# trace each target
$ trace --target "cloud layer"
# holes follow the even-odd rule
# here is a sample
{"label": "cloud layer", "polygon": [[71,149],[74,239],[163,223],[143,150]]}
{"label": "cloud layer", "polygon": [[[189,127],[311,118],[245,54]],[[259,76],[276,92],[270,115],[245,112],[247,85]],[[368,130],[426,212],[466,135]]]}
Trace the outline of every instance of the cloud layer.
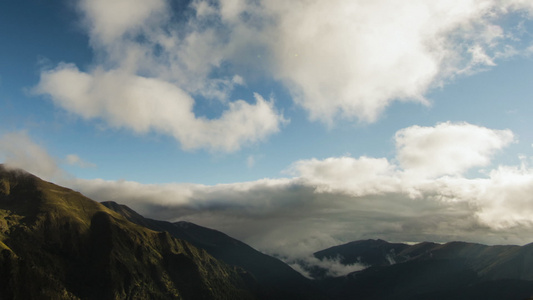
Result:
{"label": "cloud layer", "polygon": [[[492,66],[498,58],[514,55],[532,45],[524,45],[521,32],[512,26],[499,26],[503,17],[515,13],[531,18],[533,5],[526,1],[508,0],[405,1],[400,3],[383,0],[369,2],[344,0],[249,1],[245,0],[223,1],[194,0],[183,10],[176,10],[171,3],[163,0],[149,1],[82,1],[77,5],[95,54],[94,64],[85,71],[70,63],[61,63],[55,68],[43,71],[35,93],[50,96],[56,105],[87,119],[99,118],[111,126],[124,127],[140,133],[155,132],[173,136],[186,149],[206,148],[211,150],[234,151],[247,144],[263,140],[279,130],[285,120],[273,100],[266,101],[257,93],[252,101],[230,99],[235,87],[250,84],[247,88],[279,82],[289,89],[294,102],[308,111],[311,119],[331,123],[338,117],[369,122],[375,121],[383,110],[393,101],[412,101],[428,103],[424,96],[431,87],[440,85],[460,74],[468,74],[486,66]],[[206,118],[194,108],[203,105],[210,107],[213,101],[221,103],[220,117]]]}
{"label": "cloud layer", "polygon": [[[494,130],[465,123],[442,123],[432,127],[410,127],[402,130],[396,135],[398,150],[397,165],[385,158],[353,157],[301,160],[288,167],[293,178],[274,179],[210,186],[189,184],[145,185],[133,182],[96,180],[71,183],[79,189],[97,199],[112,200],[127,204],[149,216],[171,220],[187,220],[220,229],[265,251],[291,257],[304,257],[310,252],[345,241],[362,238],[381,238],[397,241],[432,241],[468,240],[489,243],[526,243],[533,228],[529,218],[533,205],[533,201],[529,195],[533,181],[533,170],[526,165],[496,167],[486,176],[470,179],[461,174],[474,167],[487,166],[496,152],[513,141],[512,132],[505,130]],[[431,156],[434,162],[421,170],[419,163],[408,164],[414,159],[403,157],[405,149],[417,149],[417,157]],[[443,168],[441,161],[453,161],[452,167]],[[450,144],[463,150],[458,152],[450,150]],[[468,138],[471,134],[475,134],[477,138]]]}
{"label": "cloud layer", "polygon": [[[529,167],[525,158],[521,166],[497,166],[487,170],[494,155],[514,139],[509,130],[496,130],[465,123],[442,123],[432,127],[414,126],[400,130],[395,136],[398,147],[397,157],[393,159],[364,157],[338,157],[302,160],[293,163],[287,170],[293,177],[208,186],[199,184],[145,184],[128,181],[83,180],[56,176],[61,173],[55,160],[41,147],[32,142],[24,132],[4,135],[0,141],[0,155],[11,165],[25,168],[46,178],[56,178],[56,182],[75,189],[98,201],[114,201],[128,205],[147,217],[172,221],[185,220],[221,230],[264,251],[281,255],[290,260],[306,258],[312,252],[346,241],[367,238],[379,238],[395,241],[439,241],[464,240],[488,243],[528,243],[533,230],[533,223],[530,217],[533,212],[533,168]],[[463,172],[484,166],[485,174],[476,178],[466,178]],[[406,149],[412,149],[420,160],[404,157]],[[433,157],[421,171],[418,161]],[[451,167],[443,167],[441,161],[450,162]],[[450,144],[463,150],[450,150]]]}

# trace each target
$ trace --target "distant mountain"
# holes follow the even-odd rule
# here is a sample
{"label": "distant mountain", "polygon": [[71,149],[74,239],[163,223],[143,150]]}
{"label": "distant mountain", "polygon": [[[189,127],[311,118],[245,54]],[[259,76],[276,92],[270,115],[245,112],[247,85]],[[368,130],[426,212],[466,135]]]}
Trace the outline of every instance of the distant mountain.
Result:
{"label": "distant mountain", "polygon": [[461,242],[452,242],[444,244],[422,243],[414,245],[388,243],[381,240],[367,240],[353,242],[323,250],[315,253],[316,258],[329,258],[338,257],[345,265],[357,262],[369,265],[367,269],[343,277],[323,279],[320,284],[333,299],[352,299],[356,296],[360,299],[527,299],[533,296],[533,244],[522,246],[490,246]]}
{"label": "distant mountain", "polygon": [[314,256],[320,259],[328,258],[329,259],[334,259],[338,258],[341,263],[347,265],[357,263],[374,266],[383,265],[395,264],[397,259],[402,257],[397,255],[410,246],[400,243],[389,243],[383,240],[364,240],[351,242],[343,245],[333,247],[314,253]]}
{"label": "distant mountain", "polygon": [[145,218],[126,206],[111,202],[101,202],[108,208],[120,214],[132,222],[157,231],[164,231],[169,232],[171,236],[187,241],[197,247],[205,250],[214,257],[228,264],[242,268],[254,276],[258,283],[258,293],[262,299],[324,299],[319,289],[309,280],[280,260],[264,254],[254,249],[248,245],[221,232],[184,221],[173,223]]}
{"label": "distant mountain", "polygon": [[168,232],[157,232],[135,224],[108,208],[73,191],[42,180],[25,172],[9,170],[0,164],[0,299],[255,299],[253,292],[255,283],[252,276],[240,268],[229,266],[187,242],[173,237]]}

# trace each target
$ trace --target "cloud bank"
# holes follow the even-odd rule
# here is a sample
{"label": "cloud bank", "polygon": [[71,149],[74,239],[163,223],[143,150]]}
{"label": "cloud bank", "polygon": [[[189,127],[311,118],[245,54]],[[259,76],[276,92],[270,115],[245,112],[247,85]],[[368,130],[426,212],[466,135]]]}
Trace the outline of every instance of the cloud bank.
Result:
{"label": "cloud bank", "polygon": [[[415,126],[400,130],[396,135],[397,155],[395,159],[363,157],[338,157],[303,160],[293,163],[288,170],[294,177],[209,186],[194,184],[147,185],[125,181],[79,180],[69,184],[98,200],[112,200],[126,204],[151,217],[172,220],[186,220],[222,230],[267,252],[280,254],[287,258],[304,257],[311,252],[346,241],[365,238],[380,238],[396,241],[434,241],[467,240],[488,243],[527,243],[533,230],[530,214],[533,207],[530,191],[533,181],[533,169],[525,164],[518,166],[497,166],[485,175],[477,178],[465,178],[463,173],[475,167],[487,167],[495,154],[515,140],[509,130],[495,130],[466,123],[442,123],[432,127]],[[405,149],[417,149],[415,156],[405,157]],[[421,170],[419,161],[431,162]],[[453,162],[450,167],[440,162]]]}
{"label": "cloud bank", "polygon": [[[115,201],[129,206],[148,217],[173,221],[184,220],[221,230],[266,252],[279,254],[289,259],[308,257],[309,253],[343,242],[367,238],[380,238],[393,241],[438,241],[465,240],[486,243],[528,243],[533,232],[533,223],[530,217],[533,212],[533,171],[525,158],[520,166],[490,166],[490,162],[496,153],[514,141],[512,131],[496,130],[465,123],[441,123],[431,127],[414,126],[400,130],[396,133],[397,155],[395,159],[350,156],[300,160],[287,167],[292,177],[215,185],[187,184],[144,184],[136,182],[76,179],[64,175],[55,181],[75,189],[98,201]],[[61,172],[56,161],[24,133],[5,134],[0,141],[0,155],[11,165],[23,168],[49,179]],[[468,179],[463,173],[483,166],[485,172],[478,177]],[[413,156],[405,156],[406,149],[415,149]],[[420,161],[428,163],[421,169]]]}
{"label": "cloud bank", "polygon": [[[257,86],[279,83],[289,90],[293,101],[308,112],[310,119],[332,124],[336,118],[374,122],[389,104],[395,101],[412,101],[428,104],[425,94],[433,87],[440,86],[455,77],[495,65],[497,60],[527,51],[528,47],[518,26],[502,26],[503,18],[512,14],[520,15],[518,22],[533,17],[533,5],[526,1],[514,0],[430,1],[362,1],[340,0],[250,1],[246,0],[222,1],[193,0],[186,8],[177,9],[174,3],[162,0],[148,1],[144,0],[126,1],[80,0],[78,9],[95,55],[93,64],[85,70],[68,62],[60,63],[54,68],[42,71],[35,93],[49,96],[57,106],[86,119],[99,119],[113,127],[126,128],[138,133],[154,132],[172,136],[186,149],[204,148],[214,151],[235,151],[247,144],[264,140],[279,130],[286,120],[273,100],[265,100],[258,94],[247,100],[232,99],[232,91],[237,87],[253,89]],[[206,117],[194,108],[220,102],[222,109],[213,117]]]}

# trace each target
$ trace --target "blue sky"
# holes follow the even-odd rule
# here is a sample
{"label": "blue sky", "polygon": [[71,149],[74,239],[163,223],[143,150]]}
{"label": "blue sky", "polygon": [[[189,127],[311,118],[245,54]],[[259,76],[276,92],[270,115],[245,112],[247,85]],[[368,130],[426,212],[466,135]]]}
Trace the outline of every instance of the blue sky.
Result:
{"label": "blue sky", "polygon": [[[88,0],[68,1],[10,0],[0,4],[0,160],[80,191],[100,201],[116,199],[151,217],[173,220],[185,219],[226,231],[268,252],[282,252],[286,248],[310,250],[357,238],[382,238],[401,241],[465,239],[488,243],[526,243],[533,227],[526,214],[533,210],[531,161],[533,140],[531,129],[533,82],[533,6],[526,1],[372,1],[245,1]],[[427,221],[413,222],[412,215],[427,215]],[[317,222],[327,227],[316,235]],[[243,230],[244,220],[251,223]]]}

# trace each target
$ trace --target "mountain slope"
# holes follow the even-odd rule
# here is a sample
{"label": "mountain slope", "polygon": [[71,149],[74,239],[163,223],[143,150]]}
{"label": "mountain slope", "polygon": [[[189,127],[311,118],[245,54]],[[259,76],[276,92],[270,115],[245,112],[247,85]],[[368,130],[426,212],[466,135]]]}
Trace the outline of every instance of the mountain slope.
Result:
{"label": "mountain slope", "polygon": [[370,267],[362,271],[352,273],[345,277],[325,279],[320,283],[333,299],[352,299],[356,295],[361,299],[524,299],[533,296],[533,244],[522,246],[490,246],[461,242],[452,242],[444,244],[422,243],[414,245],[398,244],[370,240],[354,242],[330,248],[316,253],[317,257],[330,257],[347,255],[348,259],[340,259],[350,263],[356,256],[359,261],[366,261]]}
{"label": "mountain slope", "polygon": [[387,265],[394,263],[394,259],[397,258],[397,254],[409,247],[408,245],[400,243],[389,243],[383,240],[366,240],[356,241],[322,250],[314,253],[315,257],[321,260],[325,258],[330,259],[340,258],[340,263],[347,265],[358,263],[375,266],[380,265]]}
{"label": "mountain slope", "polygon": [[259,293],[263,299],[324,299],[319,290],[310,281],[281,261],[258,251],[248,245],[221,232],[186,222],[179,222],[173,223],[145,218],[126,206],[111,202],[102,202],[102,204],[120,214],[135,223],[157,231],[168,231],[172,236],[189,242],[199,248],[204,249],[214,257],[231,265],[240,267],[252,274],[256,279],[259,285]]}
{"label": "mountain slope", "polygon": [[0,299],[254,299],[245,281],[254,282],[246,272],[220,262],[205,252],[184,241],[179,240],[164,232],[156,232],[135,224],[97,202],[91,200],[78,193],[42,180],[25,172],[9,170],[0,164],[0,283]]}

